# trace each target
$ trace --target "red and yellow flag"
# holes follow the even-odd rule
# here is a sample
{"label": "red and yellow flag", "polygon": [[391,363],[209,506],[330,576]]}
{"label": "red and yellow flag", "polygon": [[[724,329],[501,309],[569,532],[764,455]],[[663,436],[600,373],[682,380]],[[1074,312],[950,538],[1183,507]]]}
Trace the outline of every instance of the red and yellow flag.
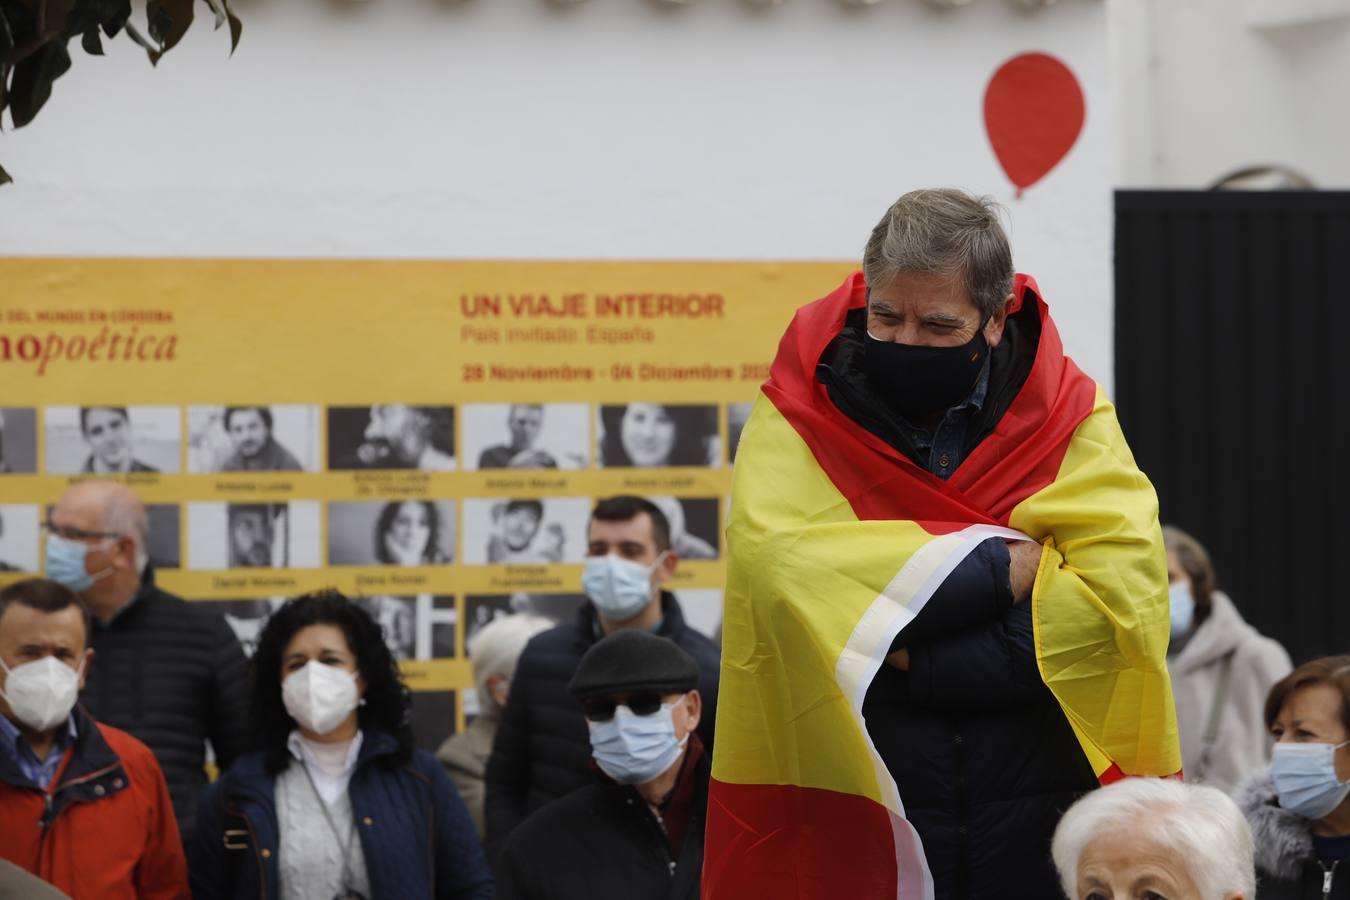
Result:
{"label": "red and yellow flag", "polygon": [[849,311],[865,305],[865,284],[859,272],[828,296],[800,310],[782,340],[770,374],[742,436],[733,484],[720,692],[703,884],[704,900],[743,900],[754,897],[930,899],[933,891],[920,840],[904,816],[903,797],[868,737],[861,713],[864,696],[893,641],[970,549],[991,536],[1035,540],[1043,547],[1032,598],[1038,666],[1100,779],[1178,773],[1182,764],[1165,656],[1168,640],[1168,582],[1154,490],[1135,465],[1110,402],[1067,356],[1033,280],[1018,275],[1014,294],[1037,309],[1042,328],[1029,378],[996,428],[944,483],[838,411],[815,376],[816,365]]}

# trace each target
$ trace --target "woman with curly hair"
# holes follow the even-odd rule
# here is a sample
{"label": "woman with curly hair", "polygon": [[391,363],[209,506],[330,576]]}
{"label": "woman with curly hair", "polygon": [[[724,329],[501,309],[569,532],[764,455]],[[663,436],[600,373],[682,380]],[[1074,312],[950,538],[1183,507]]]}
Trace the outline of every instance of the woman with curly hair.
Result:
{"label": "woman with curly hair", "polygon": [[408,719],[410,697],[379,628],[369,615],[341,594],[332,590],[303,595],[279,608],[265,625],[252,660],[252,709],[257,751],[242,758],[203,795],[191,841],[190,874],[195,898],[277,897],[286,900],[441,898],[485,900],[493,895],[492,880],[464,802],[432,755],[414,749]]}
{"label": "woman with curly hair", "polygon": [[600,413],[602,433],[600,441],[600,462],[603,467],[632,467],[651,468],[713,465],[717,454],[717,425],[716,406],[686,406],[634,403],[623,406],[601,406]]}

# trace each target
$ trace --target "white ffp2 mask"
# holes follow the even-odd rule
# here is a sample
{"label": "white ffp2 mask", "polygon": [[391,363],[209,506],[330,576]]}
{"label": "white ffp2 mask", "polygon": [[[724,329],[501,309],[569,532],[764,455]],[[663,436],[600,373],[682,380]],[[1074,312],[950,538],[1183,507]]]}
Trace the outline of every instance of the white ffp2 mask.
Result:
{"label": "white ffp2 mask", "polygon": [[282,685],[283,702],[287,711],[301,726],[318,735],[324,735],[336,729],[358,705],[358,693],[355,675],[349,672],[311,659],[302,667],[286,677]]}
{"label": "white ffp2 mask", "polygon": [[0,665],[7,673],[5,687],[0,691],[16,718],[36,731],[45,732],[57,726],[68,717],[78,697],[80,675],[83,667],[83,661],[79,670],[73,669],[53,656],[45,657],[10,668],[0,659]]}

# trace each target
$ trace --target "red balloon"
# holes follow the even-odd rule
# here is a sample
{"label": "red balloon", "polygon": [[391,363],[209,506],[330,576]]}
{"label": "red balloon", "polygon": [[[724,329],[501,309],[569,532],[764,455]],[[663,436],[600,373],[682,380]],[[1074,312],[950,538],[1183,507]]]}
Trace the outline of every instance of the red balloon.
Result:
{"label": "red balloon", "polygon": [[1018,194],[1041,179],[1068,154],[1081,132],[1085,116],[1085,96],[1073,72],[1059,59],[1044,53],[1027,53],[1012,58],[999,67],[990,80],[984,96],[984,116],[987,133],[993,149],[1003,169],[1017,189]]}

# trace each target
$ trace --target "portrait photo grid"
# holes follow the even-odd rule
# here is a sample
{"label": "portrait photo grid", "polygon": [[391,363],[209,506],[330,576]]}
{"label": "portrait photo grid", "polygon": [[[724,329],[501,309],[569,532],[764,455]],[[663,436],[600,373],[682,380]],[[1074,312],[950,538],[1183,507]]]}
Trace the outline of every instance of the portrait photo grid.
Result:
{"label": "portrait photo grid", "polygon": [[[147,502],[147,556],[155,571],[191,574],[308,571],[390,571],[438,572],[464,567],[577,566],[587,557],[587,522],[598,497],[636,493],[655,503],[669,521],[671,548],[682,560],[697,563],[722,559],[726,492],[705,489],[690,497],[627,489],[621,482],[631,470],[726,469],[733,463],[750,404],[549,403],[172,405],[151,403],[122,406],[62,405],[0,407],[0,488],[12,477],[53,475],[67,479],[110,478],[137,488],[160,488]],[[477,629],[501,615],[536,615],[556,626],[572,620],[586,601],[578,582],[570,592],[484,593],[398,588],[398,582],[374,587],[358,578],[353,597],[380,625],[392,654],[401,664],[465,658]],[[52,496],[47,503],[0,502],[0,578],[44,572],[44,525],[52,514]],[[410,497],[398,479],[433,478],[439,473],[476,473],[474,479],[548,477],[614,470],[612,491],[587,483],[575,495],[455,489],[459,481],[429,482]],[[287,597],[248,587],[229,595],[223,588],[195,599],[223,615],[247,653],[252,653],[265,622]],[[722,590],[698,587],[677,590],[691,625],[712,637],[720,635]],[[472,686],[449,692],[430,691],[416,702],[425,715],[475,716],[479,708]],[[358,500],[347,492],[334,496],[305,476],[356,478]],[[255,484],[267,497],[252,500]]]}

